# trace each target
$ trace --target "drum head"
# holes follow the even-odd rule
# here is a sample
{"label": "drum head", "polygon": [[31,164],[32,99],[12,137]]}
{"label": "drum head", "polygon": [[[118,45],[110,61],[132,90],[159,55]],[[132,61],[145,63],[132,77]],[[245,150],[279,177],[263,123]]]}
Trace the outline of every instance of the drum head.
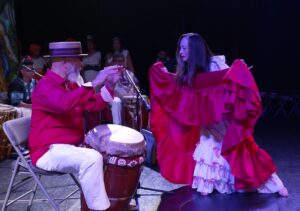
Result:
{"label": "drum head", "polygon": [[126,157],[134,156],[143,154],[145,151],[145,143],[143,135],[134,129],[119,125],[105,124],[107,125],[100,125],[94,128],[87,133],[84,141],[95,149],[102,153]]}
{"label": "drum head", "polygon": [[[123,143],[128,144],[134,144],[139,143],[144,141],[144,138],[142,134],[135,130],[131,128],[119,125],[110,125],[112,124],[108,125],[107,126],[111,134],[110,137],[110,141],[115,142]],[[99,126],[99,130],[100,129],[106,128],[106,126],[102,127],[103,126]]]}

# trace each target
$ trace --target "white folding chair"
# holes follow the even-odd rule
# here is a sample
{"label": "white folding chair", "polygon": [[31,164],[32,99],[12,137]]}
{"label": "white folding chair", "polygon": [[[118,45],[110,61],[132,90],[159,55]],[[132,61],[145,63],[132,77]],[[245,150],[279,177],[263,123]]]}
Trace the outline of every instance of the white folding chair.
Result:
{"label": "white folding chair", "polygon": [[[38,186],[42,192],[53,208],[54,210],[59,211],[61,210],[59,204],[74,195],[77,191],[81,189],[79,182],[73,174],[69,174],[74,181],[78,188],[77,188],[62,199],[55,199],[50,196],[43,185],[40,180],[42,176],[52,176],[65,175],[66,173],[47,171],[38,168],[32,165],[29,154],[29,151],[24,147],[27,143],[30,128],[31,116],[7,121],[3,125],[3,130],[18,156],[14,166],[11,178],[1,211],[4,211],[8,206],[30,194],[29,200],[21,200],[28,202],[28,206],[27,210],[29,210],[34,200],[34,196]],[[33,188],[17,197],[11,200],[9,200],[11,194],[13,190],[17,187],[30,179],[34,181]],[[25,174],[29,176],[17,181],[17,177],[21,174]],[[57,202],[55,201],[60,200]]]}

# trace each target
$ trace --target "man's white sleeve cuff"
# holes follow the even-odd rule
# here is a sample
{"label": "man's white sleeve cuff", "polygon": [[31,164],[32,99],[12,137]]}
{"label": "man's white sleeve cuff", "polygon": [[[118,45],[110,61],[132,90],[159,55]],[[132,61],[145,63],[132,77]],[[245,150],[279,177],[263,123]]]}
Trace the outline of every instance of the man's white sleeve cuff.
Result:
{"label": "man's white sleeve cuff", "polygon": [[91,82],[87,82],[83,84],[82,85],[82,86],[87,87],[92,87],[92,83]]}
{"label": "man's white sleeve cuff", "polygon": [[113,97],[107,89],[106,86],[103,86],[100,91],[100,93],[104,101],[109,103],[113,101]]}

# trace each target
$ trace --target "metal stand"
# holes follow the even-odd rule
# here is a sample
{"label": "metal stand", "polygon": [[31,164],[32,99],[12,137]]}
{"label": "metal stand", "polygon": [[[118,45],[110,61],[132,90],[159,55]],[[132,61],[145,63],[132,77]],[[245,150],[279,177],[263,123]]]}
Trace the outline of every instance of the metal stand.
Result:
{"label": "metal stand", "polygon": [[140,99],[141,99],[143,104],[145,108],[147,113],[149,113],[151,110],[150,104],[148,103],[141,93],[139,89],[135,83],[133,79],[130,75],[128,71],[129,70],[125,70],[125,73],[129,81],[133,86],[136,92],[136,96],[135,111],[135,126],[137,130],[138,130],[140,123],[139,124],[139,119],[140,105]]}
{"label": "metal stand", "polygon": [[[139,117],[140,107],[140,99],[141,99],[145,108],[148,114],[151,110],[151,107],[142,95],[139,89],[130,75],[128,71],[129,70],[125,70],[126,75],[130,82],[133,86],[136,92],[135,114],[134,121],[135,119],[135,129],[139,131],[139,127],[141,124]],[[137,190],[135,192],[134,198],[136,202],[136,207],[138,208],[134,210],[139,210],[138,202],[138,198],[143,195],[145,196],[150,195],[148,196],[155,195],[161,195],[159,194],[138,194],[137,191],[139,189],[149,190],[152,191],[169,194],[174,194],[174,192],[170,191],[163,190],[150,188],[144,187],[140,185],[140,181],[138,184]]]}

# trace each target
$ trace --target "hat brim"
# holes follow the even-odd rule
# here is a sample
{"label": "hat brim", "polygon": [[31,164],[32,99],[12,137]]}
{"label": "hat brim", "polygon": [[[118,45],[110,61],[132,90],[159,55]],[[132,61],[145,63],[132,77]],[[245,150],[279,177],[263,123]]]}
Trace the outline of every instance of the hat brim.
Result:
{"label": "hat brim", "polygon": [[42,57],[47,58],[54,58],[69,57],[81,57],[88,56],[88,54],[74,54],[76,55],[73,54],[71,55],[45,55]]}

